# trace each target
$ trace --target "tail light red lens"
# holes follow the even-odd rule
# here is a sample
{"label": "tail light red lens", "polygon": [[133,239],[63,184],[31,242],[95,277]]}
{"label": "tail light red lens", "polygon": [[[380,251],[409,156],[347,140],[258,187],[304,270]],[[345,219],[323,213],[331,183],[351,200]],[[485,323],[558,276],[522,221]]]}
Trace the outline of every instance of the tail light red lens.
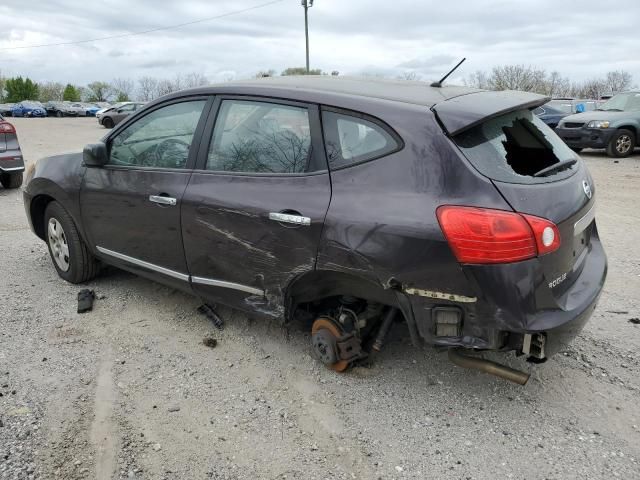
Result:
{"label": "tail light red lens", "polygon": [[15,129],[13,125],[7,122],[0,122],[0,133],[16,134],[14,133],[16,133]]}
{"label": "tail light red lens", "polygon": [[506,211],[473,207],[455,206],[442,206],[437,209],[437,217],[444,234],[458,261],[462,263],[483,264],[509,263],[525,260],[557,250],[560,245],[560,234],[555,224],[543,218]]}

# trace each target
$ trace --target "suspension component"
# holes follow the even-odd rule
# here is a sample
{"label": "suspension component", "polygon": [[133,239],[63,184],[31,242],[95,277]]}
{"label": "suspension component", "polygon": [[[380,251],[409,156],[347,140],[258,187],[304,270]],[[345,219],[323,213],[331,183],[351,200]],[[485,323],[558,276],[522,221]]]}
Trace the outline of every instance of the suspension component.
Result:
{"label": "suspension component", "polygon": [[360,340],[354,332],[347,333],[335,322],[331,319],[326,317],[320,317],[312,324],[312,345],[317,358],[330,368],[338,372],[346,370],[350,363],[357,359],[361,358],[366,355],[362,350]]}

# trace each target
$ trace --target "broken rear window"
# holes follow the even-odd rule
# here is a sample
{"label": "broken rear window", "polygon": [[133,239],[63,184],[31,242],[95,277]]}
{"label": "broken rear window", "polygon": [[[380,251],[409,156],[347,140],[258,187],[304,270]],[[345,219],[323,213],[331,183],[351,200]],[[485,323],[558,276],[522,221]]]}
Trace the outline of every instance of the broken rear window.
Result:
{"label": "broken rear window", "polygon": [[559,180],[570,176],[576,171],[578,156],[541,120],[529,110],[519,110],[489,120],[454,137],[455,142],[477,170],[485,176],[498,181],[513,183],[542,183]]}

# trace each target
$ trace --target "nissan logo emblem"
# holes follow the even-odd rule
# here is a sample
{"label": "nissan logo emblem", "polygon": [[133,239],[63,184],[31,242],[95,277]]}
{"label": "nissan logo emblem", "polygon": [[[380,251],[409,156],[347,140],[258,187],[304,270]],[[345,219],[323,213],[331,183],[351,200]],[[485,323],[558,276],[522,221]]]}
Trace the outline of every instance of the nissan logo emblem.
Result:
{"label": "nissan logo emblem", "polygon": [[589,184],[586,180],[583,180],[582,184],[585,195],[590,199],[592,198],[592,192],[591,188]]}

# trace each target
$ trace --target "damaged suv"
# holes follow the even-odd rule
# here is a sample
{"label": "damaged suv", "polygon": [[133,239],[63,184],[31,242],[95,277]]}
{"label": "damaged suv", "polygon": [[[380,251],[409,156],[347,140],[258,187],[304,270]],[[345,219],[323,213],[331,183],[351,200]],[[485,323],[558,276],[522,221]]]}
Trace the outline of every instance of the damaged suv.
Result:
{"label": "damaged suv", "polygon": [[100,143],[86,146],[83,152],[39,160],[24,192],[25,207],[34,233],[47,242],[57,273],[71,283],[85,282],[97,274],[101,263],[113,265],[196,295],[208,303],[222,303],[258,317],[282,318],[286,323],[302,322],[310,327],[313,350],[321,361],[339,372],[382,347],[387,333],[397,322],[405,322],[413,342],[449,348],[452,360],[523,383],[527,374],[460,353],[457,349],[514,351],[540,363],[559,350],[580,331],[594,310],[606,276],[606,259],[595,224],[595,187],[584,162],[531,112],[549,98],[523,92],[491,92],[459,87],[428,87],[425,83],[341,77],[282,77],[213,86],[173,93],[151,103],[111,131]]}

